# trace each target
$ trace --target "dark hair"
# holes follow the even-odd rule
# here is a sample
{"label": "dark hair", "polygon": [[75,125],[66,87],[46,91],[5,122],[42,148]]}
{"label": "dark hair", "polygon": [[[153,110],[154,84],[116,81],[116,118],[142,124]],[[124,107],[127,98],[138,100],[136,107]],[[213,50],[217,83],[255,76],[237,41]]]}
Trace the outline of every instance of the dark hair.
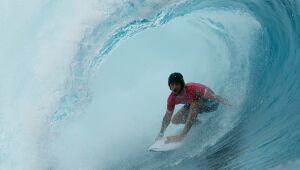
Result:
{"label": "dark hair", "polygon": [[184,80],[182,74],[177,72],[175,72],[171,74],[170,75],[168,79],[168,85],[170,86],[171,83],[175,83],[176,82],[181,83],[182,87],[183,87],[185,83],[184,84]]}

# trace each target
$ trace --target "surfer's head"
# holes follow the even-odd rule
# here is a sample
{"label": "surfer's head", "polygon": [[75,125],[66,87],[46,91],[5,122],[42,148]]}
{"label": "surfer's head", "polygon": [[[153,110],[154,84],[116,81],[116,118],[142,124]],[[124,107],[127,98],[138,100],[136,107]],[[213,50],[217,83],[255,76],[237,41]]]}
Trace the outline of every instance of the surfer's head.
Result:
{"label": "surfer's head", "polygon": [[185,84],[184,81],[182,74],[177,72],[175,72],[171,74],[170,75],[168,79],[168,84],[171,91],[175,93],[175,95],[179,95],[183,89]]}

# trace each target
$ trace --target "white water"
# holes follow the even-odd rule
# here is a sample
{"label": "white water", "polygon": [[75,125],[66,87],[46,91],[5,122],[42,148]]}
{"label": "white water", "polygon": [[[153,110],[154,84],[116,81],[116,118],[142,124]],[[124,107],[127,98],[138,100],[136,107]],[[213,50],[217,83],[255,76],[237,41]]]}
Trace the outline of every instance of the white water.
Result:
{"label": "white water", "polygon": [[[235,53],[241,61],[233,61],[232,54],[223,38],[217,32],[227,33],[230,39],[236,42],[240,39],[249,42],[254,30],[258,28],[257,23],[242,23],[245,18],[249,20],[249,16],[238,12],[232,13],[221,11],[208,10],[190,17],[179,18],[160,28],[149,29],[125,41],[109,55],[93,78],[90,92],[92,101],[81,115],[67,120],[52,129],[48,118],[55,112],[64,93],[66,82],[69,78],[74,57],[78,51],[78,45],[84,36],[96,23],[100,22],[110,15],[116,2],[100,2],[92,1],[86,2],[76,1],[71,3],[67,1],[61,2],[47,2],[41,1],[31,4],[21,3],[20,8],[10,11],[14,4],[3,1],[0,8],[7,15],[0,20],[4,26],[1,31],[4,36],[0,41],[1,73],[0,97],[1,129],[1,169],[91,169],[108,167],[116,161],[120,162],[143,155],[157,134],[166,105],[166,99],[169,92],[166,79],[171,72],[178,71],[183,74],[187,82],[201,82],[208,85],[218,93],[225,95],[231,94],[232,83],[223,89],[221,84],[228,83],[232,72],[241,71],[241,75],[234,77],[241,84],[236,93],[241,92],[241,99],[247,82],[247,64],[242,69],[231,64],[247,63],[248,51],[247,47],[241,45],[237,47]],[[212,145],[234,125],[230,115],[227,121],[222,122],[224,130],[205,145]],[[214,19],[229,27],[224,29],[209,21]],[[228,18],[237,17],[228,22]],[[195,16],[201,19],[195,21]],[[241,29],[242,24],[246,25]]]}

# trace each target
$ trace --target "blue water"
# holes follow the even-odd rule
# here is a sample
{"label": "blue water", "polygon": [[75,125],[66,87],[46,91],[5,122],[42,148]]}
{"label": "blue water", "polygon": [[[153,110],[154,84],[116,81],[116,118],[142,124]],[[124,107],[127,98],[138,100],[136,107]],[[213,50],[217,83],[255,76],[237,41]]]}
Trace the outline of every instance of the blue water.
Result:
{"label": "blue water", "polygon": [[[0,124],[0,169],[124,169],[300,169],[300,134],[299,127],[300,81],[300,2],[296,0],[249,0],[245,1],[199,0],[144,0],[129,1],[117,0],[111,1],[81,0],[49,1],[43,0],[20,2],[2,0],[0,4]],[[233,107],[222,106],[214,113],[204,114],[199,117],[201,124],[192,128],[183,147],[173,152],[165,153],[151,153],[146,150],[152,143],[159,130],[169,92],[167,85],[167,76],[174,71],[182,72],[187,82],[203,82],[233,103]],[[172,134],[178,131],[182,126],[171,125],[166,134]]]}

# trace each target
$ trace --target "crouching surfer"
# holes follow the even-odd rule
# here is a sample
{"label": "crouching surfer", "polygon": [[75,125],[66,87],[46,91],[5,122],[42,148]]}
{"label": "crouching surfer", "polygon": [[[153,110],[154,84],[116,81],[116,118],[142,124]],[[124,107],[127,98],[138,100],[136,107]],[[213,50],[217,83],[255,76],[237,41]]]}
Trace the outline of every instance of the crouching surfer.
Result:
{"label": "crouching surfer", "polygon": [[[231,105],[222,97],[217,95],[208,87],[202,84],[198,83],[185,83],[182,74],[175,72],[170,75],[168,79],[168,83],[171,93],[168,98],[167,103],[167,110],[163,118],[162,125],[159,133],[155,140],[157,140],[163,137],[166,129],[171,122],[174,124],[185,124],[184,128],[179,134],[172,136],[167,137],[166,143],[177,142],[183,140],[189,131],[196,119],[199,113],[210,112],[216,111],[218,108],[220,103],[227,105]],[[174,109],[176,104],[184,104],[184,106],[172,117]]]}

